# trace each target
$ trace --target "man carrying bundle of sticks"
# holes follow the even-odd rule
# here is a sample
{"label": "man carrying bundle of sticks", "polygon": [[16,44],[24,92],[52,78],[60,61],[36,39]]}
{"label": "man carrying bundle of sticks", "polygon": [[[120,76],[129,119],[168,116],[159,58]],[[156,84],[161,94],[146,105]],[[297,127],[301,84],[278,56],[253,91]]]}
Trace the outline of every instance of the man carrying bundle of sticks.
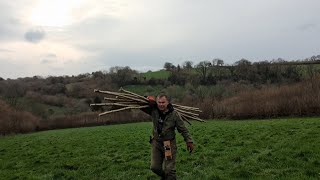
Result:
{"label": "man carrying bundle of sticks", "polygon": [[151,170],[158,175],[162,177],[162,179],[176,179],[176,170],[175,166],[177,149],[175,137],[175,129],[177,129],[182,135],[187,145],[187,150],[191,153],[193,149],[192,139],[187,129],[184,124],[184,122],[191,124],[188,120],[195,120],[201,122],[206,122],[200,118],[198,113],[203,112],[198,108],[179,105],[170,103],[170,99],[167,95],[162,93],[158,95],[156,100],[154,97],[145,97],[135,93],[120,88],[119,92],[105,91],[95,89],[94,92],[106,94],[110,97],[104,97],[104,100],[109,101],[105,103],[90,104],[90,106],[108,106],[112,108],[107,111],[99,114],[101,116],[117,112],[125,111],[126,110],[139,109],[151,115],[153,123],[153,136],[150,141],[152,145],[152,149]]}
{"label": "man carrying bundle of sticks", "polygon": [[151,163],[150,168],[154,173],[158,175],[163,179],[176,179],[176,157],[177,149],[175,135],[175,128],[182,135],[187,145],[187,148],[190,153],[193,151],[193,142],[187,128],[186,128],[182,119],[178,112],[176,112],[170,102],[170,98],[166,94],[162,93],[155,98],[149,95],[147,98],[149,101],[149,107],[141,109],[141,110],[150,115],[151,115],[153,123],[153,137],[149,139],[152,146]]}

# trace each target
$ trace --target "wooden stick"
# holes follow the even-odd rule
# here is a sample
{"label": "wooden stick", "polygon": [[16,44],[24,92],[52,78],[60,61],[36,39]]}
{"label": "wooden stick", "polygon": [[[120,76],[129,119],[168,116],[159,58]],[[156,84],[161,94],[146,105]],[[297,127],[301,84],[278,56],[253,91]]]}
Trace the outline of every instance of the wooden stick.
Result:
{"label": "wooden stick", "polygon": [[177,106],[174,106],[174,108],[178,108],[182,110],[189,111],[191,111],[195,113],[200,113],[203,111],[194,109],[189,109]]}
{"label": "wooden stick", "polygon": [[98,103],[94,104],[90,104],[90,106],[124,106],[125,107],[130,106],[131,108],[132,105],[123,104],[119,103]]}
{"label": "wooden stick", "polygon": [[185,121],[190,125],[192,124],[188,121],[188,119],[183,116],[180,117]]}
{"label": "wooden stick", "polygon": [[177,104],[173,104],[173,106],[176,106],[188,109],[192,109],[201,110],[199,108],[195,107],[185,106]]}
{"label": "wooden stick", "polygon": [[[111,113],[122,111],[130,109],[139,109],[149,107],[148,100],[147,98],[132,92],[125,90],[122,88],[119,89],[120,92],[103,91],[96,89],[93,91],[114,96],[116,97],[105,97],[104,99],[112,102],[110,103],[102,103],[90,104],[90,106],[119,106],[123,108],[121,108],[104,112],[99,114],[99,116],[105,115]],[[203,112],[198,108],[192,107],[179,105],[177,104],[173,104],[173,105],[181,119],[185,121],[190,124],[189,119],[198,121],[202,122],[206,122],[205,121],[199,118],[199,114],[194,112]]]}
{"label": "wooden stick", "polygon": [[202,122],[206,122],[205,121],[197,117],[192,116],[185,114],[182,115],[188,118]]}
{"label": "wooden stick", "polygon": [[138,98],[147,102],[149,101],[147,98],[138,94],[125,90],[121,87],[119,90],[119,92],[121,92],[126,95],[136,98]]}
{"label": "wooden stick", "polygon": [[[143,102],[137,102],[132,100],[126,99],[122,99],[110,98],[106,98],[106,97],[103,99],[114,103],[124,103],[133,104],[140,103],[143,104],[141,103]],[[144,104],[145,104],[147,103],[143,103]]]}
{"label": "wooden stick", "polygon": [[121,111],[127,110],[130,109],[138,109],[145,108],[149,107],[149,105],[145,105],[143,106],[131,106],[118,109],[104,112],[105,113],[100,113],[99,116],[102,116],[107,114],[116,112]]}
{"label": "wooden stick", "polygon": [[171,104],[174,106],[178,107],[182,109],[196,111],[200,112],[198,111],[203,112],[198,108],[192,107],[179,105],[177,104]]}
{"label": "wooden stick", "polygon": [[190,115],[183,113],[179,113],[182,114],[184,116],[189,118],[190,119],[198,118],[198,117],[191,115]]}
{"label": "wooden stick", "polygon": [[174,108],[175,110],[181,112],[182,113],[189,114],[195,116],[199,116],[199,114],[197,114],[190,112],[185,111],[178,108]]}
{"label": "wooden stick", "polygon": [[125,90],[121,87],[119,91],[122,92],[129,94],[131,94],[135,96],[145,100],[147,101],[149,100],[145,97],[135,93]]}
{"label": "wooden stick", "polygon": [[125,100],[126,101],[130,101],[134,102],[134,101],[126,99],[118,98],[112,98],[104,97],[104,100],[112,101],[116,102],[114,101],[120,101]]}
{"label": "wooden stick", "polygon": [[148,105],[146,103],[138,102],[128,102],[120,101],[118,102],[114,102],[117,103],[123,104],[134,105]]}
{"label": "wooden stick", "polygon": [[178,108],[182,110],[190,111],[199,112],[203,112],[201,110],[197,109],[192,109],[178,106],[173,106],[174,108]]}
{"label": "wooden stick", "polygon": [[129,97],[135,100],[139,100],[141,102],[146,102],[147,104],[148,100],[142,98],[131,94],[123,93],[119,93],[119,95],[122,95],[124,97]]}
{"label": "wooden stick", "polygon": [[102,93],[112,95],[118,96],[130,99],[136,101],[143,102],[147,102],[144,100],[138,99],[125,95],[121,93],[119,93],[108,91],[104,91],[95,89],[94,92]]}
{"label": "wooden stick", "polygon": [[120,94],[122,97],[126,97],[132,100],[146,103],[149,101],[139,98],[138,98],[129,94],[125,94],[124,93]]}
{"label": "wooden stick", "polygon": [[176,113],[179,115],[180,119],[183,119],[181,120],[185,121],[190,125],[192,124],[178,112]]}

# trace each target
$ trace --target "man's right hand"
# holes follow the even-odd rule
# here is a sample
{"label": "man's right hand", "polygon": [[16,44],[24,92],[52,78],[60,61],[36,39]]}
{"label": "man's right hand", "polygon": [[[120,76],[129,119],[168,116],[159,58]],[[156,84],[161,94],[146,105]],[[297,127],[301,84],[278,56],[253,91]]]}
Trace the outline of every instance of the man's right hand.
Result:
{"label": "man's right hand", "polygon": [[149,102],[149,104],[150,106],[154,106],[156,103],[155,97],[153,96],[147,96],[147,98]]}

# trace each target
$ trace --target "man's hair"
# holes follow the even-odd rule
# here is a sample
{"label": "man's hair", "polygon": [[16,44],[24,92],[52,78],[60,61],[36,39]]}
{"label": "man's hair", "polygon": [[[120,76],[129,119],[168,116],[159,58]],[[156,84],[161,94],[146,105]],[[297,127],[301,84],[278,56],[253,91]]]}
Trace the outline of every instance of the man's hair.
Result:
{"label": "man's hair", "polygon": [[164,92],[160,92],[157,97],[157,98],[161,98],[164,97],[168,100],[169,104],[171,101],[171,97]]}

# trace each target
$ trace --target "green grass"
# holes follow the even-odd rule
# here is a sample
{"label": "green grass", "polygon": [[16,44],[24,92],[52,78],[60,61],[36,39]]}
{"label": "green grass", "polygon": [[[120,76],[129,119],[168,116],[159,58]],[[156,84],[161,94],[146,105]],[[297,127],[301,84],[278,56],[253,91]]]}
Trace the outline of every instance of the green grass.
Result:
{"label": "green grass", "polygon": [[[253,120],[241,121],[209,121],[205,123],[194,122],[192,126],[188,126],[195,142],[195,150],[193,154],[186,152],[185,145],[180,135],[177,135],[178,148],[177,173],[179,179],[320,179],[320,118],[305,118],[303,119]],[[74,129],[57,130],[5,137],[0,138],[0,179],[158,179],[149,169],[150,155],[150,147],[148,140],[151,129],[151,123],[136,123],[134,124],[116,125]]]}
{"label": "green grass", "polygon": [[155,72],[150,71],[145,73],[140,74],[144,77],[146,77],[147,80],[152,79],[150,78],[161,79],[167,79],[171,74],[171,72],[169,71],[164,70],[160,70],[158,71],[153,71]]}

